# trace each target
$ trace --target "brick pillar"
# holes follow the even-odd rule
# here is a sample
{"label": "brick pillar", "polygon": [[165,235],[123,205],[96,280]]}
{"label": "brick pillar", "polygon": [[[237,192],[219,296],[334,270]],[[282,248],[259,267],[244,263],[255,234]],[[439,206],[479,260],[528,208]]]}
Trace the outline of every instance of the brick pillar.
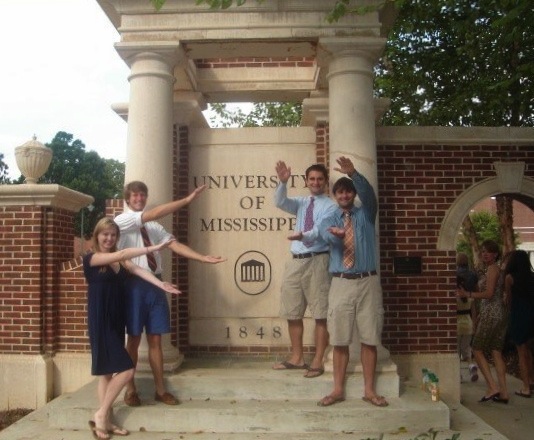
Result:
{"label": "brick pillar", "polygon": [[60,271],[61,263],[72,257],[74,233],[74,213],[92,202],[94,198],[57,185],[25,185],[0,185],[0,260],[2,264],[2,277],[0,281],[0,390],[0,408],[21,407],[35,408],[45,405],[53,396],[53,357],[58,349]]}

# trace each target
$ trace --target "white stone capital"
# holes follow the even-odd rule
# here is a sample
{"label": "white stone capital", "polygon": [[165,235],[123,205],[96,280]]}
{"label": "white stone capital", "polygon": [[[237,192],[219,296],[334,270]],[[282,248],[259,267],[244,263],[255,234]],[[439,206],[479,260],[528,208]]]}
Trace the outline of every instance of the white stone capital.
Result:
{"label": "white stone capital", "polygon": [[140,59],[159,59],[169,66],[171,69],[177,65],[182,65],[187,62],[187,58],[183,48],[176,42],[160,42],[156,43],[146,42],[133,43],[127,42],[120,42],[115,44],[115,48],[123,60],[131,67],[134,63]]}
{"label": "white stone capital", "polygon": [[318,49],[318,61],[321,66],[329,65],[334,58],[348,58],[365,60],[365,65],[371,65],[371,69],[375,65],[381,55],[386,43],[386,39],[378,37],[325,37],[319,39]]}
{"label": "white stone capital", "polygon": [[90,196],[56,184],[25,184],[23,185],[0,185],[0,206],[47,206],[65,209],[72,212],[76,212],[94,202],[94,198]]}
{"label": "white stone capital", "polygon": [[196,92],[182,92],[174,91],[174,123],[180,126],[193,126],[197,127],[208,128],[209,126],[202,112],[207,106],[204,96],[200,93]]}

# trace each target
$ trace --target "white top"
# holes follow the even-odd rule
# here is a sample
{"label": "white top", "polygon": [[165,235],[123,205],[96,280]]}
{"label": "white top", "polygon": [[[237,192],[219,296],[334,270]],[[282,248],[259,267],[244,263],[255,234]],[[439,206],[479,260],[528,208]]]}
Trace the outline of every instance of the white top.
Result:
{"label": "white top", "polygon": [[[142,220],[142,212],[127,211],[118,215],[114,220],[120,228],[120,238],[118,244],[118,249],[145,247],[140,230],[143,225]],[[155,245],[170,239],[173,236],[167,232],[162,225],[154,221],[151,221],[144,224],[152,245]],[[132,262],[145,269],[150,270],[147,261],[146,255],[132,258]],[[162,259],[159,251],[153,253],[156,260],[157,266],[155,274],[162,274]]]}

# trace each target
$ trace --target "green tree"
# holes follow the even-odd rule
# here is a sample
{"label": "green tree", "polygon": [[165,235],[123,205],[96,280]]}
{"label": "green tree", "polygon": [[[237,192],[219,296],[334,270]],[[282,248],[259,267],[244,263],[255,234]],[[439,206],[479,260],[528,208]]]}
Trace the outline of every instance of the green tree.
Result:
{"label": "green tree", "polygon": [[457,252],[463,252],[467,254],[475,267],[478,267],[480,262],[480,244],[485,240],[492,240],[499,244],[504,253],[514,248],[518,243],[518,238],[516,233],[512,232],[512,241],[510,249],[506,247],[505,239],[506,237],[503,233],[503,226],[501,216],[496,215],[486,211],[480,211],[469,214],[463,222],[461,230],[461,237],[458,241],[456,247]]}
{"label": "green tree", "polygon": [[484,126],[534,126],[534,10],[531,0],[413,0],[398,2],[400,9],[397,19],[388,39],[384,55],[378,66],[375,89],[378,96],[391,97],[391,107],[385,117],[385,124],[392,125]]}
{"label": "green tree", "polygon": [[4,154],[0,152],[0,184],[7,184],[11,183],[11,181],[8,176],[9,167],[4,161]]}
{"label": "green tree", "polygon": [[266,127],[283,126],[299,126],[302,113],[302,105],[293,103],[278,103],[255,103],[251,111],[246,113],[239,107],[233,110],[228,109],[227,105],[223,103],[215,103],[210,105],[211,110],[215,115],[211,117],[212,125],[216,127],[257,127],[262,126]]}
{"label": "green tree", "polygon": [[456,248],[457,252],[462,252],[467,254],[475,267],[479,267],[480,257],[480,244],[485,240],[490,239],[496,241],[501,247],[502,243],[499,220],[497,216],[487,211],[480,211],[468,215],[464,221],[461,230],[461,238],[458,240]]}
{"label": "green tree", "polygon": [[[53,157],[50,167],[40,181],[41,183],[58,184],[83,193],[93,196],[95,200],[92,211],[84,208],[83,236],[89,237],[97,220],[105,215],[105,203],[107,199],[115,198],[121,195],[124,179],[124,164],[112,159],[103,159],[94,151],[85,151],[85,145],[79,140],[73,140],[73,135],[65,132],[59,131],[50,144],[46,144],[53,152]],[[75,231],[77,235],[82,235],[81,226],[82,210],[75,217]]]}

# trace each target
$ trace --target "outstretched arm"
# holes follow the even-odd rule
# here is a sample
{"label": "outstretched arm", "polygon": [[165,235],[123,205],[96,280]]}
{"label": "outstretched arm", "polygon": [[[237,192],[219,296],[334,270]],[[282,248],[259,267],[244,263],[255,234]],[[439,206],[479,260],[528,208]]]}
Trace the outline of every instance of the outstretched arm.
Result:
{"label": "outstretched arm", "polygon": [[138,266],[129,260],[127,260],[123,263],[129,272],[160,288],[166,292],[177,295],[181,293],[176,287],[170,283],[162,281],[155,276],[148,270],[142,268]]}
{"label": "outstretched arm", "polygon": [[144,223],[157,220],[182,208],[186,206],[190,203],[207,188],[205,184],[196,188],[185,198],[162,204],[143,212],[142,217],[143,224]]}
{"label": "outstretched arm", "polygon": [[226,259],[219,256],[202,255],[188,246],[182,243],[175,241],[169,247],[173,252],[186,258],[194,260],[205,263],[215,264],[220,263],[226,261]]}
{"label": "outstretched arm", "polygon": [[90,266],[105,266],[116,262],[128,260],[142,255],[146,255],[160,250],[170,246],[175,240],[174,236],[169,239],[159,244],[147,247],[135,248],[129,248],[109,253],[96,252],[92,257],[90,261]]}

